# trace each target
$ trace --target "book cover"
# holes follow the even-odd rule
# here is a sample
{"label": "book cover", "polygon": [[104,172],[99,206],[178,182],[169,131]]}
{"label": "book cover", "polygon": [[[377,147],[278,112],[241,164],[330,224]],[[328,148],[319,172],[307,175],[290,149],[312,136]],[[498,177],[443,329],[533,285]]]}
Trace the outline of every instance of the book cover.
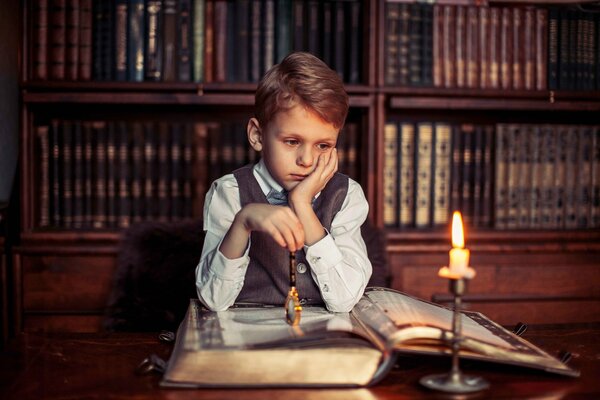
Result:
{"label": "book cover", "polygon": [[162,33],[163,29],[163,14],[162,10],[163,4],[162,0],[148,0],[146,4],[147,9],[145,27],[145,55],[144,63],[145,79],[151,81],[159,81],[162,79],[163,43]]}
{"label": "book cover", "polygon": [[78,80],[79,60],[80,30],[80,4],[79,0],[66,0],[65,21],[65,79],[68,80],[74,81]]}
{"label": "book cover", "polygon": [[118,163],[118,147],[117,149],[118,140],[116,123],[113,121],[107,121],[106,146],[106,223],[108,228],[116,228],[118,219]]}
{"label": "book cover", "polygon": [[50,80],[65,80],[66,36],[66,0],[50,0],[50,8],[48,13],[49,31],[48,45],[49,47],[48,54],[49,66],[48,71]]}
{"label": "book cover", "polygon": [[[205,310],[197,299],[191,299],[186,315],[179,328],[175,345],[160,385],[164,387],[275,387],[298,386],[327,387],[351,387],[373,385],[383,378],[394,365],[397,354],[403,354],[450,355],[452,310],[389,289],[373,287],[366,289],[365,294],[350,313],[332,313],[319,306],[303,306],[301,325],[292,327],[286,323],[281,307],[253,305],[240,305],[218,313]],[[461,344],[461,357],[483,361],[528,367],[567,376],[578,376],[579,372],[570,368],[531,343],[505,329],[479,312],[463,312],[460,316],[464,338]],[[340,365],[352,365],[352,368],[339,368]]]}
{"label": "book cover", "polygon": [[144,44],[145,22],[145,7],[144,0],[130,0],[128,12],[128,28],[127,51],[127,75],[129,81],[140,82],[144,80]]}
{"label": "book cover", "polygon": [[400,145],[400,159],[398,163],[399,172],[398,175],[400,180],[399,185],[399,199],[398,203],[399,209],[399,222],[400,228],[410,228],[414,227],[415,197],[415,177],[416,173],[415,162],[416,141],[414,124],[409,122],[404,122],[399,124]]}
{"label": "book cover", "polygon": [[93,17],[92,0],[80,0],[79,32],[78,67],[78,79],[81,81],[89,81],[92,76],[92,21]]}
{"label": "book cover", "polygon": [[[170,82],[176,81],[178,77],[178,49],[177,38],[178,24],[177,3],[175,0],[164,0],[163,7],[163,29],[162,33],[163,53],[162,67],[163,71],[162,77],[163,81]],[[209,33],[207,25],[206,37],[208,42]],[[212,37],[212,21],[211,23],[211,39]],[[208,65],[208,61],[205,59],[205,65]],[[207,18],[208,16],[208,4],[207,6]]]}
{"label": "book cover", "polygon": [[39,211],[38,226],[42,228],[50,226],[50,195],[51,187],[49,170],[50,168],[50,154],[49,127],[45,125],[35,127],[38,144],[38,152],[40,160],[39,171]]}
{"label": "book cover", "polygon": [[214,82],[226,82],[227,66],[227,62],[226,57],[227,51],[226,47],[227,43],[227,27],[228,19],[232,17],[228,15],[227,2],[224,0],[216,0],[214,3]]}
{"label": "book cover", "polygon": [[[292,46],[291,40],[292,40],[292,0],[278,0],[276,4],[275,43],[276,41],[275,54],[275,62],[279,63],[286,55],[290,53]],[[325,48],[323,52],[325,53]]]}
{"label": "book cover", "polygon": [[434,160],[435,164],[433,178],[433,195],[434,199],[433,204],[433,224],[437,226],[448,224],[449,218],[450,190],[451,160],[451,144],[452,128],[450,124],[439,122],[435,124],[435,139]]}
{"label": "book cover", "polygon": [[94,162],[95,162],[93,187],[93,203],[94,207],[91,220],[93,229],[102,229],[107,227],[106,195],[107,177],[107,161],[106,142],[107,130],[106,121],[94,121],[92,124],[94,139]]}
{"label": "book cover", "polygon": [[177,4],[177,34],[176,38],[177,48],[177,80],[183,82],[190,82],[192,79],[193,44],[192,9],[192,0],[179,0]]}
{"label": "book cover", "polygon": [[193,33],[193,78],[194,82],[204,82],[204,57],[205,35],[205,0],[193,0],[193,23],[192,27]]}
{"label": "book cover", "polygon": [[[535,66],[535,90],[545,90],[547,87],[549,63],[548,58],[549,44],[548,35],[548,10],[541,8],[535,8]],[[556,29],[556,24],[553,28]],[[554,62],[556,65],[556,60]]]}
{"label": "book cover", "polygon": [[416,146],[417,150],[416,162],[416,170],[415,189],[416,193],[415,200],[415,228],[425,228],[431,226],[431,214],[432,204],[431,200],[432,180],[433,152],[433,124],[429,122],[421,122],[417,124]]}
{"label": "book cover", "polygon": [[48,44],[49,28],[48,19],[49,17],[48,0],[38,0],[34,5],[32,19],[33,30],[32,51],[32,76],[34,80],[48,80]]}
{"label": "book cover", "polygon": [[128,4],[127,0],[116,0],[115,7],[115,27],[114,25],[115,33],[114,37],[115,43],[115,74],[114,78],[118,81],[126,81],[128,77],[127,74],[128,58]]}
{"label": "book cover", "polygon": [[398,215],[397,196],[398,179],[397,174],[398,170],[397,163],[399,159],[398,154],[398,127],[396,123],[392,122],[387,122],[384,127],[384,160],[383,183],[383,195],[384,199],[383,208],[383,221],[385,226],[392,227],[397,226]]}

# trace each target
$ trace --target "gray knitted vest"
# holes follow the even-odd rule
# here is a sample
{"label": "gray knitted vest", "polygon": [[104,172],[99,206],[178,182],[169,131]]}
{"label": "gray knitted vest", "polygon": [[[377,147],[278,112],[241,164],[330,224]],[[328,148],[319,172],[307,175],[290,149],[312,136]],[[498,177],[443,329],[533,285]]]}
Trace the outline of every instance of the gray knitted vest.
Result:
{"label": "gray knitted vest", "polygon": [[[242,290],[235,302],[250,302],[275,305],[283,305],[289,289],[289,253],[286,249],[281,247],[267,234],[260,232],[251,232],[251,246],[249,252],[250,262]],[[347,176],[336,173],[323,190],[312,206],[323,227],[329,231],[334,217],[341,208],[347,194],[349,181]],[[240,199],[242,207],[250,203],[269,203],[253,173],[253,165],[248,165],[233,172],[239,186]],[[297,264],[304,263],[307,267],[306,273],[296,273],[298,293],[304,304],[324,304],[318,287],[312,278],[304,250],[300,250],[296,254]]]}

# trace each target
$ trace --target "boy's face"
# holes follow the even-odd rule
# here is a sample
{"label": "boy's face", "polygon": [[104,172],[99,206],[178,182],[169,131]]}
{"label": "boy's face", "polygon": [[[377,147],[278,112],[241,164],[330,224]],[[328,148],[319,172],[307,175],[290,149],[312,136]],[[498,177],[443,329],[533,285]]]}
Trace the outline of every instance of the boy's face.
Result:
{"label": "boy's face", "polygon": [[289,110],[277,113],[267,127],[259,127],[258,121],[252,117],[248,125],[248,136],[250,143],[255,150],[262,152],[262,157],[272,177],[286,190],[290,191],[295,187],[313,171],[321,154],[327,162],[336,143],[339,131],[331,124],[323,120],[314,112],[297,104]]}

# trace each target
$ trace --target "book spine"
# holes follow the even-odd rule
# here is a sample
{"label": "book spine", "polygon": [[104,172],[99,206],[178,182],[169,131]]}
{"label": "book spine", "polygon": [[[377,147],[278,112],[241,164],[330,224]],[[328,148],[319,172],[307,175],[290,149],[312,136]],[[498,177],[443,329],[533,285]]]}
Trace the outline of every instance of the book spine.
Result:
{"label": "book spine", "polygon": [[436,3],[433,7],[433,39],[433,86],[438,87],[443,87],[444,80],[443,71],[444,73],[443,56],[443,35],[442,37],[443,29],[443,7]]}
{"label": "book spine", "polygon": [[578,173],[578,177],[576,181],[578,185],[578,189],[576,195],[576,202],[577,208],[576,212],[577,220],[576,227],[580,229],[591,228],[591,200],[592,196],[591,192],[592,184],[592,162],[593,128],[589,126],[579,126],[579,148],[577,169]]}
{"label": "book spine", "polygon": [[236,42],[240,44],[238,49],[236,48],[237,59],[234,68],[236,68],[236,77],[239,82],[249,82],[250,74],[249,68],[250,54],[249,48],[250,44],[249,37],[249,24],[250,6],[248,0],[238,0],[236,4]]}
{"label": "book spine", "polygon": [[158,220],[163,221],[168,221],[170,218],[170,195],[170,180],[176,178],[171,175],[170,148],[172,142],[168,123],[161,121],[158,125],[158,170],[158,182],[157,186],[158,208]]}
{"label": "book spine", "polygon": [[163,59],[162,63],[163,69],[163,81],[173,82],[177,80],[178,74],[178,70],[177,66],[178,62],[177,41],[177,1],[173,0],[164,0],[163,7],[163,20],[164,24],[163,37]]}
{"label": "book spine", "polygon": [[[558,88],[559,77],[558,60],[559,36],[559,14],[558,9],[553,7],[548,10],[548,59],[547,63],[548,67],[548,76],[547,83],[548,89],[554,90]],[[538,23],[539,25],[539,18]]]}
{"label": "book spine", "polygon": [[449,217],[450,183],[451,139],[451,126],[447,123],[435,123],[435,144],[434,157],[435,161],[434,180],[434,186],[433,191],[434,195],[433,214],[433,224],[437,226],[446,225]]}
{"label": "book spine", "polygon": [[[194,186],[193,201],[193,216],[202,216],[203,214],[204,200],[209,182],[208,181],[208,170],[209,166],[208,161],[208,153],[207,149],[208,141],[208,132],[207,125],[204,123],[198,122],[193,124],[193,134],[192,147],[194,151],[193,156],[193,166],[192,170]],[[173,174],[173,179],[175,178]]]}
{"label": "book spine", "polygon": [[[261,76],[274,64],[275,44],[275,6],[273,0],[264,0],[262,9],[263,7],[262,15],[263,19],[262,34],[262,44],[261,48],[263,56],[262,57],[262,67]],[[317,52],[312,54],[319,54]]]}
{"label": "book spine", "polygon": [[431,205],[432,162],[433,132],[432,124],[428,122],[422,122],[417,124],[417,139],[416,180],[415,224],[416,228],[422,228],[429,227],[431,223],[430,215]]}
{"label": "book spine", "polygon": [[461,210],[462,206],[461,200],[462,198],[462,180],[463,176],[462,174],[464,157],[463,159],[463,149],[464,138],[458,126],[454,126],[452,130],[451,151],[452,158],[451,159],[451,169],[450,192],[450,207],[451,211]]}
{"label": "book spine", "polygon": [[65,79],[75,81],[78,79],[79,58],[79,45],[80,39],[79,35],[80,31],[80,17],[79,0],[66,0],[65,23]]}
{"label": "book spine", "polygon": [[385,64],[385,73],[384,77],[386,85],[394,85],[398,82],[399,62],[399,20],[400,16],[399,11],[399,4],[395,3],[386,3],[386,13],[385,22],[386,26],[385,43],[385,52],[386,56],[384,60]]}
{"label": "book spine", "polygon": [[482,210],[480,222],[480,226],[485,227],[490,227],[492,223],[492,213],[494,178],[493,174],[495,157],[494,158],[493,147],[495,142],[494,131],[494,126],[486,125],[484,129],[483,158],[482,189]]}
{"label": "book spine", "polygon": [[152,81],[160,81],[162,77],[163,46],[162,35],[163,24],[162,15],[162,0],[148,0],[147,5],[146,21],[145,25],[146,29],[145,38],[145,57],[144,61],[145,79]]}
{"label": "book spine", "polygon": [[338,74],[345,83],[348,77],[345,68],[345,61],[347,54],[346,45],[347,47],[345,23],[346,17],[344,4],[341,0],[334,3],[334,22],[333,26],[334,38],[334,44],[333,49],[334,53],[333,62],[333,68]]}
{"label": "book spine", "polygon": [[143,207],[144,183],[145,178],[144,173],[144,136],[143,127],[141,122],[134,121],[131,125],[132,138],[131,157],[131,180],[130,184],[131,188],[131,222],[136,223],[141,221],[144,215]]}
{"label": "book spine", "polygon": [[[306,50],[305,44],[304,31],[305,22],[304,13],[304,9],[303,0],[293,0],[293,39],[292,37],[293,49],[295,51],[302,51]],[[332,21],[334,17],[332,12]]]}
{"label": "book spine", "polygon": [[[205,0],[194,0],[193,7],[193,55],[194,59],[193,66],[193,78],[194,82],[204,82],[204,59],[205,37]],[[241,47],[245,47],[245,43],[240,41]]]}
{"label": "book spine", "polygon": [[193,31],[192,22],[192,0],[179,0],[177,6],[178,6],[177,15],[178,19],[177,28],[177,54],[178,80],[184,82],[189,82],[192,78],[192,35]]}
{"label": "book spine", "polygon": [[323,61],[328,65],[332,65],[333,51],[333,21],[332,2],[328,1],[322,3],[322,16],[321,20],[322,28],[322,40],[321,44]]}
{"label": "book spine", "polygon": [[157,183],[156,181],[158,176],[157,161],[157,141],[154,123],[150,122],[146,122],[143,126],[143,184],[142,194],[144,207],[143,205],[144,212],[141,216],[150,219],[157,217],[156,197],[157,199]]}
{"label": "book spine", "polygon": [[114,2],[101,2],[97,1],[93,3],[94,20],[92,26],[93,33],[92,38],[93,47],[92,51],[93,71],[93,80],[104,81],[113,79],[112,73],[114,65],[114,48],[115,43],[114,36],[115,33],[113,27],[114,19],[112,15]]}
{"label": "book spine", "polygon": [[490,66],[490,50],[488,46],[491,37],[490,32],[491,25],[490,20],[490,8],[486,6],[478,7],[478,18],[479,22],[478,27],[478,49],[479,47],[478,57],[479,71],[478,88],[485,89],[490,87],[490,77],[491,73]]}
{"label": "book spine", "polygon": [[49,66],[49,77],[53,80],[65,80],[65,62],[66,40],[66,0],[51,0],[51,6],[48,14],[49,28],[49,50],[48,54]]}
{"label": "book spine", "polygon": [[[547,9],[537,8],[535,10],[535,67],[535,90],[546,90],[550,73],[549,69],[551,64],[548,60],[549,43],[548,36],[548,13]],[[554,64],[556,65],[556,60],[554,60]],[[554,29],[556,29],[556,25],[554,25]],[[557,57],[555,53],[553,57]]]}
{"label": "book spine", "polygon": [[170,212],[170,220],[176,220],[181,216],[183,192],[182,187],[183,166],[182,164],[183,152],[183,133],[180,124],[171,124],[170,127],[172,138],[170,151],[171,167],[170,193],[171,197],[170,202],[171,207]]}
{"label": "book spine", "polygon": [[[361,3],[357,1],[353,1],[348,4],[350,17],[349,31],[348,58],[348,82],[352,84],[358,84],[361,80],[361,67],[362,41]],[[428,61],[430,66],[432,61],[431,50],[432,43],[429,43],[428,51],[429,56]],[[427,75],[428,83],[431,84],[431,66],[428,71]]]}
{"label": "book spine", "polygon": [[182,195],[183,199],[182,204],[181,217],[186,218],[191,218],[193,210],[193,173],[192,169],[193,165],[193,141],[192,134],[193,136],[192,126],[186,123],[182,125],[183,133],[183,150],[182,154],[183,158],[183,172]]}
{"label": "book spine", "polygon": [[567,172],[568,148],[569,142],[567,128],[568,127],[561,125],[554,126],[555,134],[557,137],[557,150],[555,160],[554,191],[555,191],[554,197],[555,201],[553,209],[554,221],[554,227],[560,229],[564,229],[565,225],[566,194],[565,194],[567,183]]}
{"label": "book spine", "polygon": [[410,65],[409,56],[409,47],[412,39],[410,31],[410,26],[411,12],[408,4],[403,3],[399,5],[399,25],[398,30],[399,30],[398,65],[398,79],[396,83],[402,86],[407,86],[410,80],[409,63]]}
{"label": "book spine", "polygon": [[73,215],[72,220],[74,229],[81,229],[84,225],[84,184],[85,180],[84,165],[84,148],[82,126],[81,121],[74,121],[73,124],[74,131],[73,140]]}
{"label": "book spine", "polygon": [[63,205],[63,228],[73,228],[73,170],[73,140],[72,123],[69,121],[63,121],[61,130],[62,138],[62,157],[62,196],[61,200]]}
{"label": "book spine", "polygon": [[523,33],[524,27],[522,10],[518,7],[511,8],[512,14],[512,18],[509,22],[512,28],[511,33],[512,46],[508,53],[512,52],[512,72],[511,70],[512,78],[512,89],[519,90],[524,88],[523,76],[524,54],[524,37]]}
{"label": "book spine", "polygon": [[34,3],[33,21],[33,52],[32,56],[33,66],[33,80],[48,80],[48,44],[49,28],[48,19],[49,15],[48,0],[40,0]]}
{"label": "book spine", "polygon": [[529,139],[531,143],[530,148],[530,158],[531,192],[529,209],[530,207],[530,215],[529,228],[538,229],[541,227],[542,196],[543,190],[542,184],[543,176],[543,172],[541,154],[541,150],[544,145],[542,131],[540,125],[532,125],[530,134]]}
{"label": "book spine", "polygon": [[471,124],[462,124],[460,127],[460,132],[463,141],[462,158],[462,169],[461,174],[462,188],[459,190],[461,199],[460,201],[463,218],[467,224],[471,225],[473,221],[473,198],[474,182],[473,178],[474,162],[474,146],[475,126]]}
{"label": "book spine", "polygon": [[521,136],[521,143],[517,148],[516,188],[519,201],[517,207],[517,228],[530,228],[531,224],[531,213],[532,211],[531,202],[533,186],[532,181],[532,174],[534,171],[532,163],[532,155],[533,151],[532,144],[532,138],[534,134],[531,124],[521,124],[519,128]]}
{"label": "book spine", "polygon": [[483,188],[482,183],[482,178],[485,168],[483,163],[484,135],[484,126],[476,125],[473,138],[473,165],[472,176],[473,180],[472,201],[472,226],[481,226],[482,203],[481,203],[483,196],[482,192]]}
{"label": "book spine", "polygon": [[457,6],[455,17],[456,21],[455,34],[455,62],[456,82],[456,86],[461,88],[466,86],[466,44],[467,40],[466,35],[466,19],[467,19],[465,6]]}
{"label": "book spine", "polygon": [[540,128],[541,141],[542,145],[540,149],[540,160],[541,166],[540,171],[542,176],[541,183],[540,220],[541,228],[550,228],[554,227],[554,220],[553,216],[555,200],[555,196],[554,183],[557,148],[556,136],[552,128],[548,125],[541,125]]}
{"label": "book spine", "polygon": [[503,89],[508,89],[512,88],[513,62],[513,52],[512,47],[513,43],[512,36],[513,32],[511,18],[512,20],[512,9],[507,7],[499,9],[501,10],[500,17],[500,65],[500,87]]}
{"label": "book spine", "polygon": [[144,7],[144,0],[130,0],[128,18],[127,60],[128,76],[128,80],[133,81],[140,82],[144,80],[144,36],[145,28]]}
{"label": "book spine", "polygon": [[506,228],[510,229],[514,229],[518,227],[518,220],[520,201],[520,194],[518,186],[519,172],[519,151],[524,144],[523,141],[523,135],[519,125],[515,124],[510,124],[507,126],[508,142],[508,150],[507,179],[507,193],[506,216]]}
{"label": "book spine", "polygon": [[226,60],[226,53],[227,21],[228,17],[227,12],[227,3],[223,0],[216,0],[214,4],[214,82],[224,82],[226,79],[226,69],[227,65]]}
{"label": "book spine", "polygon": [[565,211],[564,223],[566,229],[575,229],[577,226],[577,212],[576,195],[578,187],[581,183],[578,168],[579,126],[568,125],[566,128],[567,141],[565,171],[565,183],[564,188],[565,200],[564,207]]}
{"label": "book spine", "polygon": [[250,80],[257,83],[260,79],[262,70],[261,65],[261,25],[262,21],[261,14],[261,2],[250,2],[250,12],[251,14],[249,34],[250,32]]}
{"label": "book spine", "polygon": [[95,167],[94,194],[93,198],[94,202],[94,209],[92,217],[92,226],[96,229],[104,229],[107,225],[107,212],[106,208],[107,204],[106,199],[107,175],[106,171],[107,163],[107,154],[106,149],[107,137],[107,132],[106,121],[95,121],[92,125],[94,136]]}
{"label": "book spine", "polygon": [[479,57],[478,52],[479,52],[478,39],[479,30],[478,26],[479,20],[479,16],[478,7],[468,6],[466,12],[466,33],[465,44],[466,49],[465,53],[466,67],[466,86],[470,88],[476,88],[479,84],[479,77],[480,73],[479,69],[480,65],[478,61]]}
{"label": "book spine", "polygon": [[423,61],[422,57],[423,53],[423,34],[422,30],[423,22],[423,6],[417,3],[409,4],[410,21],[409,24],[409,34],[410,40],[408,46],[408,67],[409,75],[408,77],[410,86],[418,86],[422,85],[422,71]]}
{"label": "book spine", "polygon": [[289,0],[278,0],[276,6],[276,22],[275,27],[276,49],[275,62],[279,63],[290,52],[292,47],[291,42],[292,35],[291,31],[292,23],[292,2]]}
{"label": "book spine", "polygon": [[[124,122],[121,121],[117,123],[118,145],[118,169],[119,173],[118,182],[118,196],[119,200],[118,225],[121,228],[125,228],[131,225],[131,204],[134,187],[132,183],[129,150],[132,144],[130,127]],[[139,186],[134,189],[140,191]],[[139,150],[134,150],[134,152]]]}
{"label": "book spine", "polygon": [[106,177],[107,181],[106,186],[106,201],[107,205],[106,210],[106,222],[108,227],[113,228],[117,227],[118,207],[117,207],[118,173],[118,160],[117,135],[115,122],[109,121],[107,126],[106,145]]}
{"label": "book spine", "polygon": [[500,77],[501,55],[499,42],[502,42],[501,35],[501,12],[499,8],[491,6],[489,16],[490,32],[488,40],[485,45],[487,46],[489,55],[489,87],[496,89],[500,87]]}
{"label": "book spine", "polygon": [[62,137],[61,130],[61,125],[58,119],[53,119],[51,122],[51,162],[50,166],[51,186],[51,202],[50,211],[51,224],[56,227],[60,227],[63,221],[62,216],[62,209],[63,205],[61,202],[62,178],[62,150],[61,141]]}
{"label": "book spine", "polygon": [[400,208],[399,213],[399,224],[401,228],[409,228],[414,227],[415,197],[415,132],[415,126],[411,123],[401,123],[399,131],[400,135],[400,148],[399,177],[400,181],[399,188],[399,199],[398,204]]}
{"label": "book spine", "polygon": [[83,204],[82,221],[83,225],[87,228],[92,226],[93,211],[93,193],[95,182],[93,159],[93,150],[95,146],[94,137],[92,130],[92,124],[88,121],[82,121],[82,130],[83,138],[82,142],[83,148],[83,163],[82,167],[83,171],[83,193],[82,200]]}
{"label": "book spine", "polygon": [[93,17],[92,0],[80,0],[80,22],[79,33],[78,78],[81,81],[87,81],[91,80],[92,74],[92,21]]}
{"label": "book spine", "polygon": [[390,227],[396,227],[398,223],[397,190],[398,179],[397,175],[398,169],[397,165],[398,157],[398,129],[397,124],[388,122],[384,127],[384,161],[383,192],[384,201],[383,210],[383,221],[385,226]]}
{"label": "book spine", "polygon": [[320,28],[319,23],[319,2],[315,0],[306,0],[304,3],[304,13],[306,17],[307,25],[306,29],[307,33],[307,46],[306,50],[311,53],[316,55],[320,54],[320,42],[319,40],[320,36],[319,32]]}
{"label": "book spine", "polygon": [[36,126],[36,134],[39,143],[38,150],[40,158],[39,179],[40,179],[39,190],[39,219],[38,226],[42,228],[50,226],[50,180],[49,167],[50,159],[49,136],[49,126]]}
{"label": "book spine", "polygon": [[226,70],[225,74],[227,82],[237,82],[241,81],[240,76],[239,62],[240,55],[238,48],[245,47],[247,50],[247,46],[243,46],[244,42],[238,41],[238,33],[239,29],[236,24],[238,20],[238,16],[239,12],[236,8],[237,4],[233,1],[227,1],[227,12],[226,31],[225,44],[226,56],[225,54]]}
{"label": "book spine", "polygon": [[525,90],[533,90],[535,87],[536,76],[535,63],[535,59],[537,52],[535,37],[535,10],[532,8],[527,8],[524,10],[523,29],[523,50],[524,56],[523,85]]}
{"label": "book spine", "polygon": [[500,229],[505,229],[507,225],[508,184],[508,172],[509,156],[510,140],[508,127],[504,124],[498,124],[496,127],[496,163],[495,168],[496,172],[495,177],[495,228]]}
{"label": "book spine", "polygon": [[558,56],[558,85],[557,89],[570,89],[570,73],[571,69],[570,62],[570,47],[571,45],[569,37],[569,32],[571,28],[570,14],[565,11],[560,11],[559,14],[558,33],[559,37]]}
{"label": "book spine", "polygon": [[116,0],[115,13],[116,13],[115,22],[115,38],[114,36],[115,44],[115,79],[118,81],[127,81],[128,50],[128,7],[127,0]]}

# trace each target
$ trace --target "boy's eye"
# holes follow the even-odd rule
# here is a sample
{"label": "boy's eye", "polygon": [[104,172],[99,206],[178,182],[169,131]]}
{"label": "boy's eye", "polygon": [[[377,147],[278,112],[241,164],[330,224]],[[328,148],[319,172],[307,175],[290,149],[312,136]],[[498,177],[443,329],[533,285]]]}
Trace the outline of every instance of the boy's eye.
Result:
{"label": "boy's eye", "polygon": [[317,145],[318,149],[324,151],[329,150],[331,147],[331,145],[326,143],[321,143]]}
{"label": "boy's eye", "polygon": [[299,143],[299,141],[295,139],[285,139],[284,142],[286,144],[292,146],[298,145]]}

